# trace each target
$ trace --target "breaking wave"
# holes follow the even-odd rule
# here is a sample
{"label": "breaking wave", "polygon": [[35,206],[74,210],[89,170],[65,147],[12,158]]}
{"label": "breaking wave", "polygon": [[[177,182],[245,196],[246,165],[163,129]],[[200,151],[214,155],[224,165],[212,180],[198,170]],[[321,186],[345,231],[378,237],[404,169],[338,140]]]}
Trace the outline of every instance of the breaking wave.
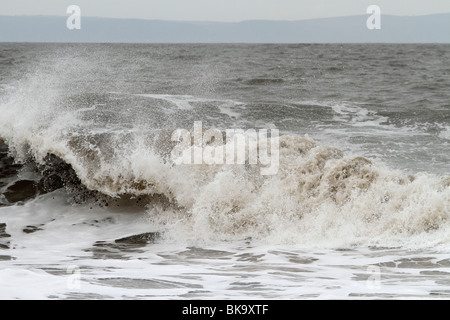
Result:
{"label": "breaking wave", "polygon": [[[262,176],[257,165],[174,165],[168,157],[175,144],[170,140],[171,130],[156,130],[131,122],[121,123],[121,116],[115,116],[112,110],[95,112],[95,102],[81,100],[87,108],[67,106],[70,99],[61,99],[57,80],[40,76],[20,86],[1,106],[0,135],[9,148],[9,156],[22,165],[30,164],[40,176],[38,180],[30,180],[35,187],[30,193],[37,195],[65,187],[77,197],[77,203],[96,199],[108,204],[119,199],[138,199],[148,212],[149,219],[163,230],[166,237],[220,240],[253,238],[270,242],[325,246],[333,246],[367,244],[396,246],[406,243],[433,245],[450,242],[450,177],[423,173],[412,175],[392,169],[376,161],[347,153],[312,139],[291,135],[279,137],[279,172],[272,176]],[[20,172],[2,152],[2,172]],[[4,176],[2,181],[4,193],[14,193],[13,182]],[[45,95],[37,94],[45,90]]]}
{"label": "breaking wave", "polygon": [[[348,155],[339,150],[310,139],[293,136],[280,136],[280,165],[278,173],[272,176],[262,176],[254,165],[174,165],[149,146],[142,146],[139,139],[119,141],[108,136],[93,135],[85,138],[52,136],[52,143],[49,136],[29,137],[26,142],[27,156],[31,155],[42,178],[39,182],[40,190],[49,191],[65,186],[83,199],[104,197],[105,203],[117,198],[145,198],[148,211],[152,220],[165,227],[168,237],[183,234],[203,238],[227,239],[249,237],[261,239],[270,238],[277,241],[310,244],[333,240],[334,244],[382,243],[403,240],[415,236],[424,237],[440,234],[432,240],[438,243],[448,241],[450,202],[450,178],[426,174],[407,175],[365,158]],[[30,162],[28,158],[22,158],[19,151],[17,141],[13,142],[10,135],[6,140],[12,147],[12,153],[21,162]]]}

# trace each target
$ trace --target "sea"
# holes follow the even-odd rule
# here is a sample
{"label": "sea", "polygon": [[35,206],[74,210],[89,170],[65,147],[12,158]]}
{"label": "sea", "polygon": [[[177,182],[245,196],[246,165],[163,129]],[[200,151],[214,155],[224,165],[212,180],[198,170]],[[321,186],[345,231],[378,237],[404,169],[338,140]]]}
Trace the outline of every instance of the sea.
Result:
{"label": "sea", "polygon": [[[436,44],[59,44],[0,43],[0,299],[179,300],[450,299],[450,45]],[[245,152],[242,160],[237,152],[225,161],[210,162],[200,157],[209,151],[216,155],[239,142]],[[177,161],[176,152],[187,155],[189,161]],[[269,158],[273,171],[265,172]]]}

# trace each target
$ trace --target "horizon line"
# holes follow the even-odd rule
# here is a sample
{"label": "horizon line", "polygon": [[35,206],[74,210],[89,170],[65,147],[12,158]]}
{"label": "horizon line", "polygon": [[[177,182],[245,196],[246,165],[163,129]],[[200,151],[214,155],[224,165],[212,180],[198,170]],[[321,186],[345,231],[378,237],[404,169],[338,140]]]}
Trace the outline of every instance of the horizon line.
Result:
{"label": "horizon line", "polygon": [[[190,23],[220,23],[229,24],[238,23],[259,21],[270,22],[295,22],[317,20],[321,20],[341,18],[364,17],[369,14],[359,14],[357,15],[339,16],[325,17],[313,18],[309,18],[294,20],[265,19],[251,19],[235,21],[222,21],[200,20],[180,20],[148,18],[134,18],[112,17],[90,16],[83,16],[83,18],[98,19],[123,20],[155,21],[169,22]],[[408,18],[423,17],[441,15],[450,15],[450,11],[445,13],[437,13],[418,15],[402,15],[386,14],[382,14],[382,16],[387,16],[401,18]],[[47,15],[43,14],[39,15],[28,15],[24,14],[20,15],[1,15],[0,13],[0,17],[22,18],[31,17],[48,17],[63,18],[67,18],[67,15]]]}

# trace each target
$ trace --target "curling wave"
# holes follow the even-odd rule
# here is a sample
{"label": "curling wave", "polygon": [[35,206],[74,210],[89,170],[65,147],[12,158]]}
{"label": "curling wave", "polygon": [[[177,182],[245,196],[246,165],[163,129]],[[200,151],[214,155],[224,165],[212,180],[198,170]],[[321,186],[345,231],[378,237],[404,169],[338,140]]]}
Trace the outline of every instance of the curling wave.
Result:
{"label": "curling wave", "polygon": [[[135,139],[134,144],[122,143],[111,144],[111,137],[91,136],[83,139],[79,137],[67,139],[51,144],[30,139],[26,148],[43,177],[39,183],[41,190],[49,191],[64,186],[78,194],[78,199],[96,198],[111,201],[116,198],[147,198],[146,205],[153,220],[158,221],[167,228],[167,234],[188,234],[209,238],[275,238],[279,241],[314,243],[332,239],[344,244],[366,242],[377,243],[395,239],[440,234],[435,240],[439,243],[448,241],[450,202],[450,177],[425,174],[410,175],[389,169],[382,164],[373,162],[366,158],[347,155],[341,151],[310,139],[293,136],[280,136],[280,166],[278,174],[273,176],[261,176],[256,167],[249,165],[185,165],[175,166],[161,154],[148,147],[139,147],[139,140]],[[16,150],[12,149],[17,158],[24,160]]]}

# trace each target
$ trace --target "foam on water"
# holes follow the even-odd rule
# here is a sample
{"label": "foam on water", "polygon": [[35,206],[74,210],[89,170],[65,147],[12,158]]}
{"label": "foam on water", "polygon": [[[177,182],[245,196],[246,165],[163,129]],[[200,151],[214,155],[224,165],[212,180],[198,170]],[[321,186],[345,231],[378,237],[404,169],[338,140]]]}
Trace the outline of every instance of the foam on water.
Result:
{"label": "foam on water", "polygon": [[[320,299],[421,298],[449,297],[448,269],[450,265],[448,257],[448,247],[416,250],[401,248],[346,248],[334,250],[320,248],[304,250],[292,245],[269,245],[259,241],[245,240],[228,242],[218,241],[200,246],[189,243],[164,240],[147,244],[119,244],[115,240],[131,234],[151,231],[154,226],[145,213],[101,208],[90,209],[85,206],[67,207],[68,198],[62,191],[41,197],[23,205],[0,209],[2,221],[6,222],[10,249],[2,250],[2,254],[12,255],[10,260],[1,260],[0,280],[2,284],[1,299],[158,299],[162,297],[178,299]],[[27,223],[39,227],[34,233],[26,233]]]}
{"label": "foam on water", "polygon": [[[450,202],[450,192],[448,178],[427,174],[407,175],[390,169],[379,163],[360,157],[349,156],[338,150],[309,139],[291,136],[280,136],[280,165],[277,176],[261,176],[257,167],[249,165],[185,165],[175,166],[156,153],[136,135],[125,144],[117,137],[108,138],[106,142],[101,140],[79,145],[76,139],[53,135],[49,137],[41,135],[29,137],[24,141],[13,140],[11,146],[20,146],[34,157],[39,164],[48,153],[55,154],[72,166],[84,186],[115,198],[124,195],[162,195],[167,206],[163,209],[150,207],[149,211],[153,219],[165,227],[167,236],[172,238],[185,237],[199,240],[218,239],[241,239],[247,237],[267,240],[271,243],[286,243],[307,246],[340,246],[377,244],[390,245],[394,243],[434,245],[448,242]],[[108,153],[109,148],[114,148],[114,155]]]}
{"label": "foam on water", "polygon": [[[271,176],[261,176],[258,167],[253,165],[175,165],[160,151],[173,149],[174,143],[170,141],[170,131],[155,140],[147,136],[151,129],[122,131],[120,127],[108,127],[102,130],[95,114],[89,119],[82,118],[83,111],[60,103],[58,92],[58,79],[46,74],[36,73],[24,81],[1,108],[0,135],[8,144],[16,160],[24,162],[31,158],[43,165],[48,154],[56,155],[72,167],[84,186],[112,197],[149,195],[161,195],[166,203],[165,209],[149,207],[149,212],[153,220],[164,226],[166,236],[170,238],[184,237],[195,240],[255,238],[273,243],[286,243],[307,246],[392,245],[392,243],[434,245],[449,242],[450,189],[447,177],[423,173],[412,176],[390,169],[381,163],[349,154],[311,139],[290,135],[280,137],[280,163],[278,174]],[[350,114],[365,121],[374,117],[366,109],[346,106],[333,106],[333,110],[346,117]],[[189,96],[144,95],[151,98],[166,99],[183,108],[197,99]],[[46,95],[36,95],[46,87]],[[95,111],[96,105],[84,110]]]}
{"label": "foam on water", "polygon": [[[174,128],[165,125],[172,120],[177,126],[203,115],[211,123],[239,125],[250,124],[256,127],[274,128],[287,118],[276,118],[284,109],[273,110],[272,119],[249,117],[248,108],[261,105],[220,97],[167,93],[111,93],[111,88],[89,88],[89,84],[73,84],[69,79],[81,69],[88,72],[89,68],[79,60],[60,57],[51,65],[38,66],[26,76],[6,87],[0,106],[0,136],[17,162],[47,169],[31,173],[25,168],[10,180],[39,179],[47,172],[68,175],[58,170],[73,170],[79,184],[38,196],[27,202],[0,207],[0,222],[5,229],[0,238],[0,267],[1,298],[159,298],[163,296],[182,298],[274,298],[411,297],[450,296],[448,249],[450,245],[450,178],[447,172],[407,174],[373,158],[361,156],[357,151],[367,140],[345,151],[333,144],[299,135],[295,128],[288,128],[280,138],[279,172],[272,176],[261,176],[259,165],[174,165],[168,156],[174,145],[170,138]],[[442,140],[448,140],[448,127],[441,127],[438,133],[430,133],[420,127],[393,125],[389,117],[358,104],[335,101],[312,101],[308,104],[325,108],[325,121],[312,119],[313,135],[324,133],[336,138],[407,137],[437,136]],[[79,267],[81,274],[81,288],[72,288],[67,282],[72,274],[67,270],[72,266]],[[372,274],[368,267],[380,268],[381,286],[369,287],[367,281]],[[117,240],[136,235],[145,237],[158,240],[125,244]],[[73,192],[95,191],[87,201],[73,201]],[[288,85],[281,81],[258,81],[252,84],[257,91],[268,85]],[[303,107],[286,102],[292,113]],[[107,207],[98,207],[100,196],[105,196]],[[271,107],[271,102],[263,104],[262,114]],[[59,158],[68,164],[61,169]]]}

